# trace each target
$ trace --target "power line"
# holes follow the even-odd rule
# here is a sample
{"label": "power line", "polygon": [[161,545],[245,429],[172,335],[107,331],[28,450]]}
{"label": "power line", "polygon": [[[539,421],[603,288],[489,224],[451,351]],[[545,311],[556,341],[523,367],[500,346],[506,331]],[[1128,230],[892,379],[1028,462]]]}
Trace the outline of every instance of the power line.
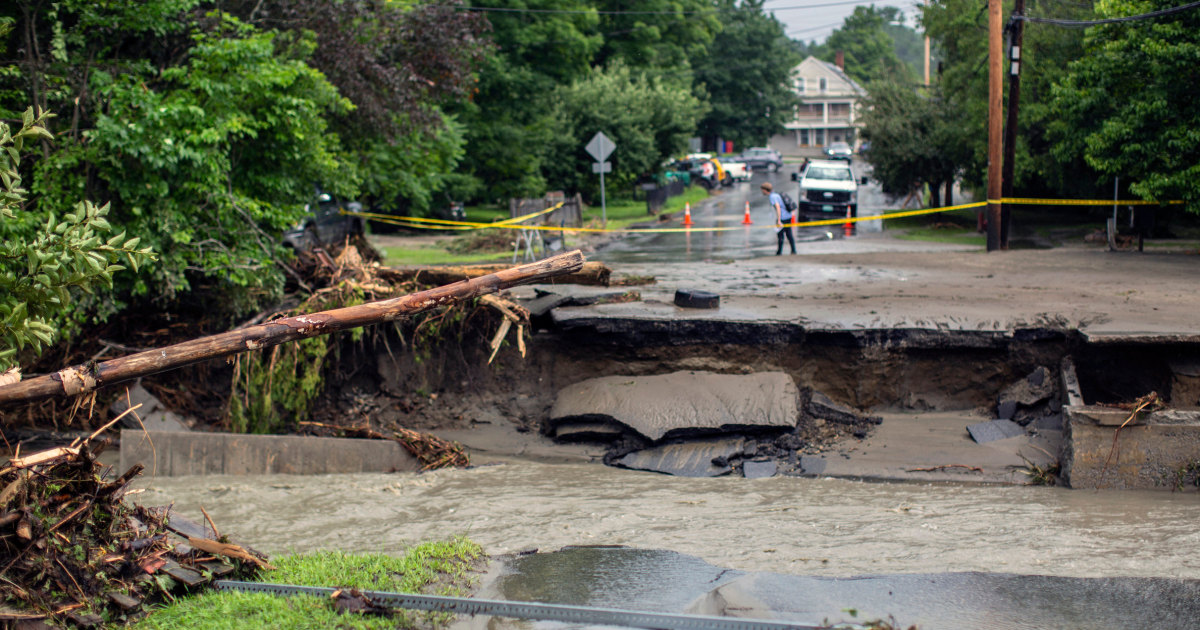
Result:
{"label": "power line", "polygon": [[1083,28],[1100,25],[1145,20],[1182,12],[1200,7],[1200,0],[1189,4],[1160,10],[1138,15],[1115,18],[1082,21],[1014,15],[1012,19],[1018,21],[1025,21],[1033,23],[1042,23],[1071,28]]}
{"label": "power line", "polygon": [[[450,6],[439,4],[424,4],[419,6],[447,8],[459,11],[490,13],[556,14],[634,15],[665,15],[669,16],[713,14],[734,12],[739,9],[708,9],[685,11],[655,10],[610,10],[588,9],[551,9],[469,6]],[[842,6],[874,4],[878,0],[839,0],[839,1],[763,9],[770,12],[824,8]]]}

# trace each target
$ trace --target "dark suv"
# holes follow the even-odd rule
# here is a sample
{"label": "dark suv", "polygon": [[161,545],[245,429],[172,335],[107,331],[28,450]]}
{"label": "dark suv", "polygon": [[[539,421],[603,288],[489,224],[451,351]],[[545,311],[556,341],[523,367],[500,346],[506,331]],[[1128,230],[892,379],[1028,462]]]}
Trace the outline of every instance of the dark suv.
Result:
{"label": "dark suv", "polygon": [[772,149],[763,147],[755,147],[746,150],[739,156],[737,156],[737,160],[743,162],[754,171],[769,171],[774,172],[779,170],[783,164],[782,156],[776,151]]}
{"label": "dark suv", "polygon": [[364,223],[361,217],[343,214],[343,209],[347,212],[362,212],[361,203],[351,201],[343,203],[327,194],[322,193],[318,195],[314,201],[305,207],[310,213],[299,225],[285,232],[282,239],[284,246],[299,251],[306,251],[323,246],[342,243],[346,238],[364,233]]}

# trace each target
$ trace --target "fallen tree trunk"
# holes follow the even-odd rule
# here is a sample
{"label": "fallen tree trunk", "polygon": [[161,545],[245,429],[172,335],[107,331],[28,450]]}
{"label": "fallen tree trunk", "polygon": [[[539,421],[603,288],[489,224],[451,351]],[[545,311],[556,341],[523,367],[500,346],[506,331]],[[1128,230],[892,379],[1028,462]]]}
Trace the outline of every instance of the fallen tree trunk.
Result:
{"label": "fallen tree trunk", "polygon": [[[491,264],[487,265],[448,266],[419,268],[381,268],[375,271],[382,278],[394,283],[409,280],[414,280],[428,284],[441,285],[495,273],[506,267],[503,265]],[[611,273],[611,269],[600,262],[586,262],[575,272],[555,276],[546,280],[545,284],[572,284],[592,286],[609,286]]]}
{"label": "fallen tree trunk", "polygon": [[517,285],[538,282],[577,271],[585,265],[582,253],[576,250],[522,266],[504,269],[444,286],[403,296],[360,305],[286,318],[139,353],[93,365],[79,365],[66,368],[56,373],[33,378],[0,387],[0,405],[55,396],[70,396],[88,392],[110,385],[208,360],[363,326],[391,321],[436,307],[496,292]]}

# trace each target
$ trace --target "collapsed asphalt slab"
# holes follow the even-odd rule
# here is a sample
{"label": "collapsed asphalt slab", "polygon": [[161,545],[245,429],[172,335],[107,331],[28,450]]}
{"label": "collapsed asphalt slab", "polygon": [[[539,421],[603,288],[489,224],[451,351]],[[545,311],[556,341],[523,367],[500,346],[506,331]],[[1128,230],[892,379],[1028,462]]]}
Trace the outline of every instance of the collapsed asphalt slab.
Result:
{"label": "collapsed asphalt slab", "polygon": [[798,391],[793,379],[787,374],[776,372],[736,375],[694,371],[647,376],[614,376],[591,379],[567,387],[560,391],[550,413],[549,425],[555,434],[560,426],[569,430],[573,424],[584,423],[590,426],[601,420],[615,421],[653,442],[676,436],[735,431],[741,429],[791,429],[796,427]]}

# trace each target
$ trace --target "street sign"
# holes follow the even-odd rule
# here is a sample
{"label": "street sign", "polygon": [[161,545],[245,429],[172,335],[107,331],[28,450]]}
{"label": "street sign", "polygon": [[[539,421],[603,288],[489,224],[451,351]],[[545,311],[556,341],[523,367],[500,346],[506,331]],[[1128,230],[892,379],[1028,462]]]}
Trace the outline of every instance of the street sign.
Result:
{"label": "street sign", "polygon": [[612,166],[611,162],[604,162],[592,163],[592,171],[597,174],[604,173],[610,173],[612,170]]}
{"label": "street sign", "polygon": [[597,132],[585,147],[588,153],[598,162],[604,162],[609,156],[615,148],[615,144],[602,132]]}

